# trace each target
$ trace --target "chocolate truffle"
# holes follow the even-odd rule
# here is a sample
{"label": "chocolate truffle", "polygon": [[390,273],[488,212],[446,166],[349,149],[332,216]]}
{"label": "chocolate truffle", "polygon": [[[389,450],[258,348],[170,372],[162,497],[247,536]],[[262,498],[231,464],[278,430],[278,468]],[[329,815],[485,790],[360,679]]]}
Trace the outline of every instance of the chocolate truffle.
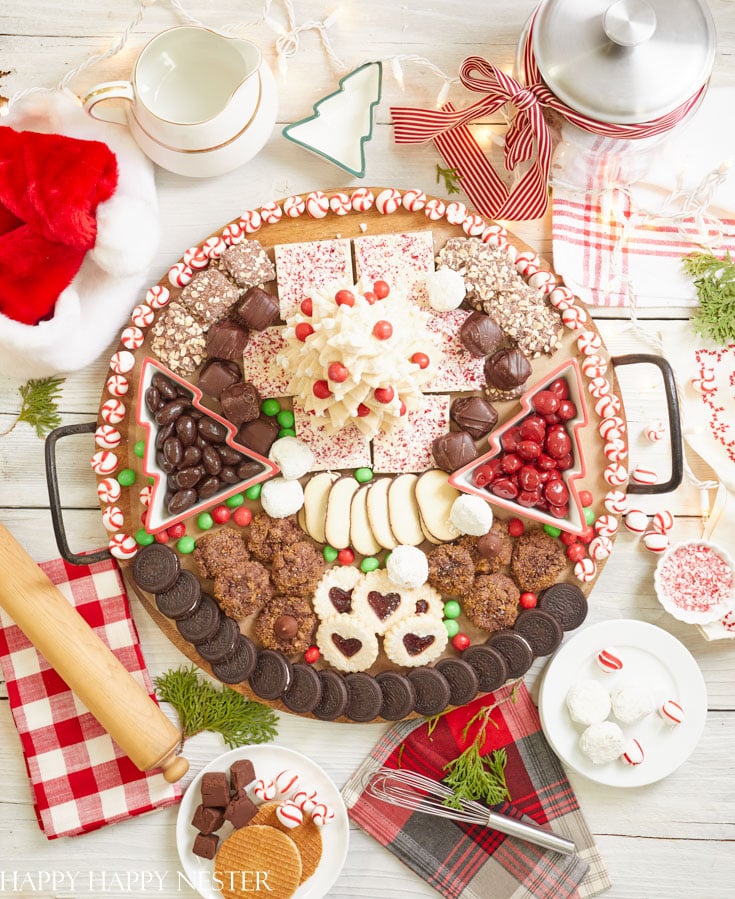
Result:
{"label": "chocolate truffle", "polygon": [[214,398],[219,399],[223,391],[227,388],[238,383],[242,377],[238,365],[234,362],[223,359],[212,359],[204,365],[199,377],[198,385],[202,392]]}
{"label": "chocolate truffle", "polygon": [[477,396],[461,397],[454,400],[450,409],[450,415],[462,431],[466,431],[475,441],[488,433],[496,426],[498,419],[498,414],[495,408],[484,398]]}
{"label": "chocolate truffle", "polygon": [[267,457],[271,447],[277,438],[280,429],[277,421],[271,417],[261,416],[242,425],[238,433],[237,442],[262,456]]}
{"label": "chocolate truffle", "polygon": [[497,351],[486,360],[484,370],[487,383],[493,387],[506,391],[511,390],[524,384],[531,374],[531,366],[526,356],[518,349],[506,348]]}
{"label": "chocolate truffle", "polygon": [[257,389],[253,383],[245,381],[231,384],[222,391],[219,398],[221,403],[224,416],[237,427],[258,418],[260,413],[260,397]]}
{"label": "chocolate truffle", "polygon": [[279,318],[279,305],[275,297],[259,287],[255,286],[249,288],[242,299],[235,307],[235,312],[244,325],[255,330],[262,331],[274,323]]}
{"label": "chocolate truffle", "polygon": [[432,444],[432,453],[437,466],[444,471],[452,472],[462,467],[477,458],[478,454],[477,450],[470,434],[464,430],[445,434],[435,438]]}
{"label": "chocolate truffle", "polygon": [[207,333],[206,340],[207,357],[229,360],[237,363],[242,360],[243,352],[248,342],[249,336],[248,329],[232,319],[224,319],[212,324]]}
{"label": "chocolate truffle", "polygon": [[477,357],[487,356],[494,352],[504,343],[505,334],[492,317],[477,311],[469,315],[462,325],[459,334],[461,343],[469,353]]}

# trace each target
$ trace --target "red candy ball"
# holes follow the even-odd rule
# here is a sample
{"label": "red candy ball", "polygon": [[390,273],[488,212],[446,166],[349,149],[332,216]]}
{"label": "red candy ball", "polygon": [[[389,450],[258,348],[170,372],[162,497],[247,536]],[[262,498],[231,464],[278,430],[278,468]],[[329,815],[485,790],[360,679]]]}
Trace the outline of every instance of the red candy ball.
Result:
{"label": "red candy ball", "polygon": [[579,499],[581,503],[584,508],[591,506],[593,502],[593,497],[591,492],[587,490],[583,490],[579,492]]}
{"label": "red candy ball", "polygon": [[465,634],[460,632],[452,638],[452,645],[457,651],[462,652],[466,650],[470,645],[470,641],[469,637]]}
{"label": "red candy ball", "polygon": [[167,530],[168,535],[170,539],[177,540],[184,536],[186,533],[186,528],[183,523],[179,523],[169,527]]}
{"label": "red candy ball", "polygon": [[350,290],[342,289],[335,294],[335,301],[337,305],[344,305],[352,307],[355,303],[355,296]]}
{"label": "red candy ball", "polygon": [[407,412],[407,408],[405,402],[401,401],[399,408],[399,416],[404,416]]}
{"label": "red candy ball", "polygon": [[500,498],[512,501],[518,497],[519,491],[517,486],[514,481],[506,477],[501,477],[494,481],[491,487],[491,492]]}
{"label": "red candy ball", "polygon": [[550,480],[544,486],[543,491],[544,497],[550,505],[559,507],[568,503],[569,497],[569,493],[568,489],[562,480]]}
{"label": "red candy ball", "polygon": [[377,298],[374,292],[368,291],[363,294],[364,298],[369,305],[374,305],[377,300]]}
{"label": "red candy ball", "polygon": [[325,380],[317,380],[314,384],[312,389],[315,397],[322,399],[326,399],[332,395],[332,392],[327,381]]}
{"label": "red candy ball", "polygon": [[517,454],[523,459],[529,461],[538,459],[542,452],[540,443],[529,440],[521,440],[517,445],[516,450]]}
{"label": "red candy ball", "polygon": [[513,537],[520,537],[525,531],[525,526],[522,520],[517,518],[513,518],[508,521],[508,533]]}
{"label": "red candy ball", "polygon": [[577,542],[577,536],[569,532],[563,531],[559,538],[564,545],[569,546]]}
{"label": "red candy ball", "polygon": [[528,440],[537,443],[542,443],[546,432],[546,424],[543,418],[538,415],[531,415],[523,421],[519,427],[520,436],[522,440]]}
{"label": "red candy ball", "polygon": [[536,394],[533,399],[533,406],[536,411],[544,415],[555,413],[560,405],[560,398],[558,394],[551,390],[543,390]]}
{"label": "red candy ball", "polygon": [[170,536],[166,530],[164,530],[155,534],[155,541],[162,544],[166,544],[171,540]]}
{"label": "red candy ball", "polygon": [[307,297],[302,301],[300,305],[300,309],[304,315],[311,316],[313,313],[313,302],[311,298]]}
{"label": "red candy ball", "polygon": [[360,403],[357,408],[356,413],[358,417],[364,417],[370,414],[370,408],[366,405],[364,403]]}
{"label": "red candy ball", "polygon": [[561,400],[568,399],[569,395],[569,388],[565,379],[559,378],[552,383],[549,387],[549,390],[558,395]]}
{"label": "red candy ball", "polygon": [[586,550],[583,544],[576,542],[567,547],[566,555],[569,560],[576,563],[582,560],[586,555]]}
{"label": "red candy ball", "polygon": [[479,487],[484,487],[493,482],[498,475],[500,468],[500,459],[494,459],[489,462],[476,468],[472,475],[473,483]]}
{"label": "red candy ball", "polygon": [[572,446],[571,440],[564,430],[550,430],[546,437],[545,444],[545,450],[551,457],[557,460],[562,457],[569,454]]}
{"label": "red candy ball", "polygon": [[525,592],[520,595],[519,602],[522,608],[528,609],[536,607],[537,603],[537,595],[532,592]]}
{"label": "red candy ball", "polygon": [[373,283],[373,291],[378,299],[382,300],[388,296],[390,292],[390,288],[387,282],[383,280],[379,280]]}
{"label": "red candy ball", "polygon": [[225,505],[217,505],[211,512],[212,519],[218,524],[223,524],[230,520],[231,514],[231,510]]}
{"label": "red candy ball", "polygon": [[312,325],[306,322],[301,322],[296,325],[295,330],[295,335],[298,340],[304,343],[310,335],[314,333],[314,329]]}
{"label": "red candy ball", "polygon": [[354,563],[355,557],[355,553],[350,547],[340,550],[337,557],[337,561],[342,565],[350,565]]}
{"label": "red candy ball", "polygon": [[508,474],[513,474],[519,471],[523,466],[523,461],[519,455],[515,453],[509,453],[503,457],[501,461],[501,470]]}
{"label": "red candy ball", "polygon": [[413,363],[418,365],[421,369],[425,369],[429,366],[430,362],[429,356],[424,353],[416,352],[411,357],[410,361]]}
{"label": "red candy ball", "polygon": [[533,491],[538,489],[541,483],[541,474],[535,466],[531,465],[525,465],[518,471],[518,482],[522,489],[528,491]]}
{"label": "red candy ball", "polygon": [[520,427],[512,427],[501,436],[501,443],[502,449],[506,452],[514,452],[521,439],[520,431]]}
{"label": "red candy ball", "polygon": [[538,507],[541,497],[539,490],[536,489],[532,490],[521,490],[518,495],[517,500],[518,504],[526,508],[531,508]]}
{"label": "red candy ball", "polygon": [[320,658],[321,654],[319,648],[316,646],[310,646],[304,653],[304,661],[309,664],[314,664]]}
{"label": "red candy ball", "polygon": [[587,525],[582,533],[578,537],[579,542],[583,544],[588,544],[594,539],[596,535],[596,531],[592,525]]}
{"label": "red candy ball", "polygon": [[577,409],[574,403],[569,400],[562,400],[559,404],[556,414],[563,421],[572,420],[577,414]]}
{"label": "red candy ball", "polygon": [[374,324],[372,332],[375,337],[380,340],[387,340],[393,335],[393,325],[388,321],[384,320],[380,320]]}
{"label": "red candy ball", "polygon": [[343,383],[349,376],[349,371],[341,362],[334,362],[329,365],[327,372],[328,379],[337,383]]}
{"label": "red candy ball", "polygon": [[383,404],[388,404],[393,400],[395,393],[394,388],[391,386],[381,388],[375,388],[374,394],[377,401]]}
{"label": "red candy ball", "polygon": [[232,515],[232,519],[237,526],[242,527],[248,526],[252,520],[252,510],[246,506],[241,506],[236,508]]}
{"label": "red candy ball", "polygon": [[565,505],[557,506],[549,505],[548,510],[549,514],[553,517],[560,519],[566,519],[569,514],[569,504],[563,504]]}

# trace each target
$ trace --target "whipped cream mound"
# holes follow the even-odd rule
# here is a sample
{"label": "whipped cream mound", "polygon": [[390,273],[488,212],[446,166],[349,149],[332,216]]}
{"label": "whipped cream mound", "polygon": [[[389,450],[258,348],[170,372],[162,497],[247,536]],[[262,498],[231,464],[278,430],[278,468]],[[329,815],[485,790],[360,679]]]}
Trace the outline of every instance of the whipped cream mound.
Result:
{"label": "whipped cream mound", "polygon": [[308,292],[297,311],[288,318],[284,333],[285,348],[278,360],[290,377],[288,393],[301,398],[306,411],[325,419],[325,427],[333,433],[352,423],[368,438],[406,423],[408,411],[423,407],[422,385],[429,381],[442,356],[440,345],[427,326],[429,315],[411,302],[399,288],[378,281],[373,284],[336,282],[322,289]]}

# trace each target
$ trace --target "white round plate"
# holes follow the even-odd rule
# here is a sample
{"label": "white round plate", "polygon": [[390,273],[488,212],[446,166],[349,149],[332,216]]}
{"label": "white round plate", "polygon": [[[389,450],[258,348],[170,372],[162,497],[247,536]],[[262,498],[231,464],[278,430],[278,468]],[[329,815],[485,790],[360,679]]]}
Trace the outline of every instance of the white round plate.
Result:
{"label": "white round plate", "polygon": [[[666,777],[684,762],[694,749],[702,733],[707,713],[707,694],[701,671],[689,651],[668,632],[645,622],[633,620],[614,620],[597,623],[579,632],[554,655],[547,666],[539,691],[539,712],[543,730],[556,755],[573,770],[598,783],[618,787],[637,787],[652,783]],[[619,760],[603,765],[595,765],[579,748],[579,738],[585,727],[572,723],[566,704],[566,695],[573,684],[589,677],[610,690],[630,679],[647,686],[653,695],[656,710],[666,699],[674,699],[682,705],[685,717],[681,724],[670,726],[655,711],[633,725],[620,725],[626,737],[638,739],[644,749],[645,761],[636,767],[628,765]],[[624,663],[623,670],[613,673],[603,672],[596,663],[596,656],[602,648],[617,649]],[[617,721],[611,712],[609,720]]]}
{"label": "white round plate", "polygon": [[[197,832],[191,825],[191,820],[201,800],[200,784],[203,774],[213,771],[228,772],[231,765],[241,759],[251,759],[257,778],[272,779],[281,771],[287,768],[296,769],[304,783],[316,788],[319,798],[335,811],[335,819],[322,828],[323,853],[316,872],[295,891],[293,899],[318,899],[325,896],[336,880],[344,864],[349,842],[349,828],[346,808],[339,791],[329,776],[315,762],[298,752],[278,745],[252,745],[231,750],[210,762],[192,781],[182,799],[177,819],[176,836],[177,846],[184,872],[190,883],[205,899],[221,899],[222,895],[216,884],[214,874],[214,862],[195,856],[192,849]],[[233,832],[231,825],[227,821],[218,833],[221,841]]]}

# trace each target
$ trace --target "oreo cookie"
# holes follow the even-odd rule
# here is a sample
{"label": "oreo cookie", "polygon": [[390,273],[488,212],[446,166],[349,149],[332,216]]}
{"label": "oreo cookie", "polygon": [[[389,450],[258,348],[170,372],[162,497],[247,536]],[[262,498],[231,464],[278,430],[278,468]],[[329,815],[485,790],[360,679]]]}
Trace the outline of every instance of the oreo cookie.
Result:
{"label": "oreo cookie", "polygon": [[530,644],[523,636],[509,629],[503,629],[495,634],[486,641],[486,645],[498,651],[503,657],[506,663],[508,678],[520,678],[530,668],[533,661],[533,654]]}
{"label": "oreo cookie", "polygon": [[416,698],[414,704],[414,711],[426,717],[432,717],[443,712],[449,703],[451,694],[450,686],[446,677],[436,668],[423,666],[409,671],[406,675],[413,685],[416,693]]}
{"label": "oreo cookie", "polygon": [[382,703],[382,692],[380,686],[372,676],[363,672],[346,674],[345,680],[348,691],[348,701],[345,711],[346,716],[356,722],[365,722],[372,721],[379,713]]}
{"label": "oreo cookie", "polygon": [[252,690],[259,697],[266,700],[273,700],[281,697],[291,683],[292,673],[292,666],[284,654],[275,650],[263,649],[258,654],[256,665],[250,676],[249,681]]}
{"label": "oreo cookie", "polygon": [[182,570],[173,585],[168,590],[155,593],[155,602],[160,612],[167,617],[175,620],[188,617],[196,610],[201,600],[201,586],[199,581],[193,573],[187,570]]}
{"label": "oreo cookie", "polygon": [[535,608],[522,611],[518,616],[514,624],[513,629],[527,640],[535,656],[545,656],[550,654],[561,644],[563,633],[561,626],[555,617],[548,612]]}
{"label": "oreo cookie", "polygon": [[223,614],[217,631],[209,640],[195,644],[197,651],[202,658],[211,663],[219,662],[223,660],[234,652],[240,633],[238,623],[233,619]]}
{"label": "oreo cookie", "polygon": [[577,585],[568,583],[558,583],[546,589],[539,595],[538,608],[553,615],[557,620],[564,631],[571,631],[580,626],[586,618],[588,611],[588,604],[586,596]]}
{"label": "oreo cookie", "polygon": [[319,701],[312,711],[313,716],[321,720],[334,720],[343,714],[347,706],[349,698],[347,686],[344,677],[335,671],[326,669],[319,672],[322,689],[322,693]]}
{"label": "oreo cookie", "polygon": [[166,591],[172,587],[179,576],[180,570],[180,564],[178,556],[171,548],[159,543],[152,543],[138,551],[133,562],[133,576],[139,587],[150,593],[156,594]]}
{"label": "oreo cookie", "polygon": [[375,679],[381,689],[382,701],[379,715],[387,720],[401,720],[407,717],[413,710],[416,699],[416,692],[412,682],[405,676],[395,671],[385,671],[377,675]]}
{"label": "oreo cookie", "polygon": [[311,713],[319,701],[322,693],[322,683],[319,676],[319,672],[311,665],[304,663],[297,663],[292,665],[292,681],[280,698],[287,708],[294,713],[302,714]]}
{"label": "oreo cookie", "polygon": [[209,594],[202,592],[199,603],[194,611],[186,617],[176,621],[176,625],[179,632],[184,639],[194,644],[208,641],[217,631],[223,614],[216,602]]}
{"label": "oreo cookie", "polygon": [[482,644],[477,644],[470,647],[463,652],[463,660],[471,665],[478,677],[480,692],[491,692],[502,686],[508,678],[508,669],[504,656],[490,646]]}
{"label": "oreo cookie", "polygon": [[252,641],[244,635],[240,635],[232,654],[212,665],[212,671],[217,678],[224,683],[229,684],[240,683],[248,679],[255,667],[257,659],[257,651]]}
{"label": "oreo cookie", "polygon": [[477,694],[479,686],[479,677],[471,665],[462,659],[450,658],[445,658],[436,663],[435,668],[447,679],[450,689],[450,704],[457,706],[463,705],[472,700]]}

